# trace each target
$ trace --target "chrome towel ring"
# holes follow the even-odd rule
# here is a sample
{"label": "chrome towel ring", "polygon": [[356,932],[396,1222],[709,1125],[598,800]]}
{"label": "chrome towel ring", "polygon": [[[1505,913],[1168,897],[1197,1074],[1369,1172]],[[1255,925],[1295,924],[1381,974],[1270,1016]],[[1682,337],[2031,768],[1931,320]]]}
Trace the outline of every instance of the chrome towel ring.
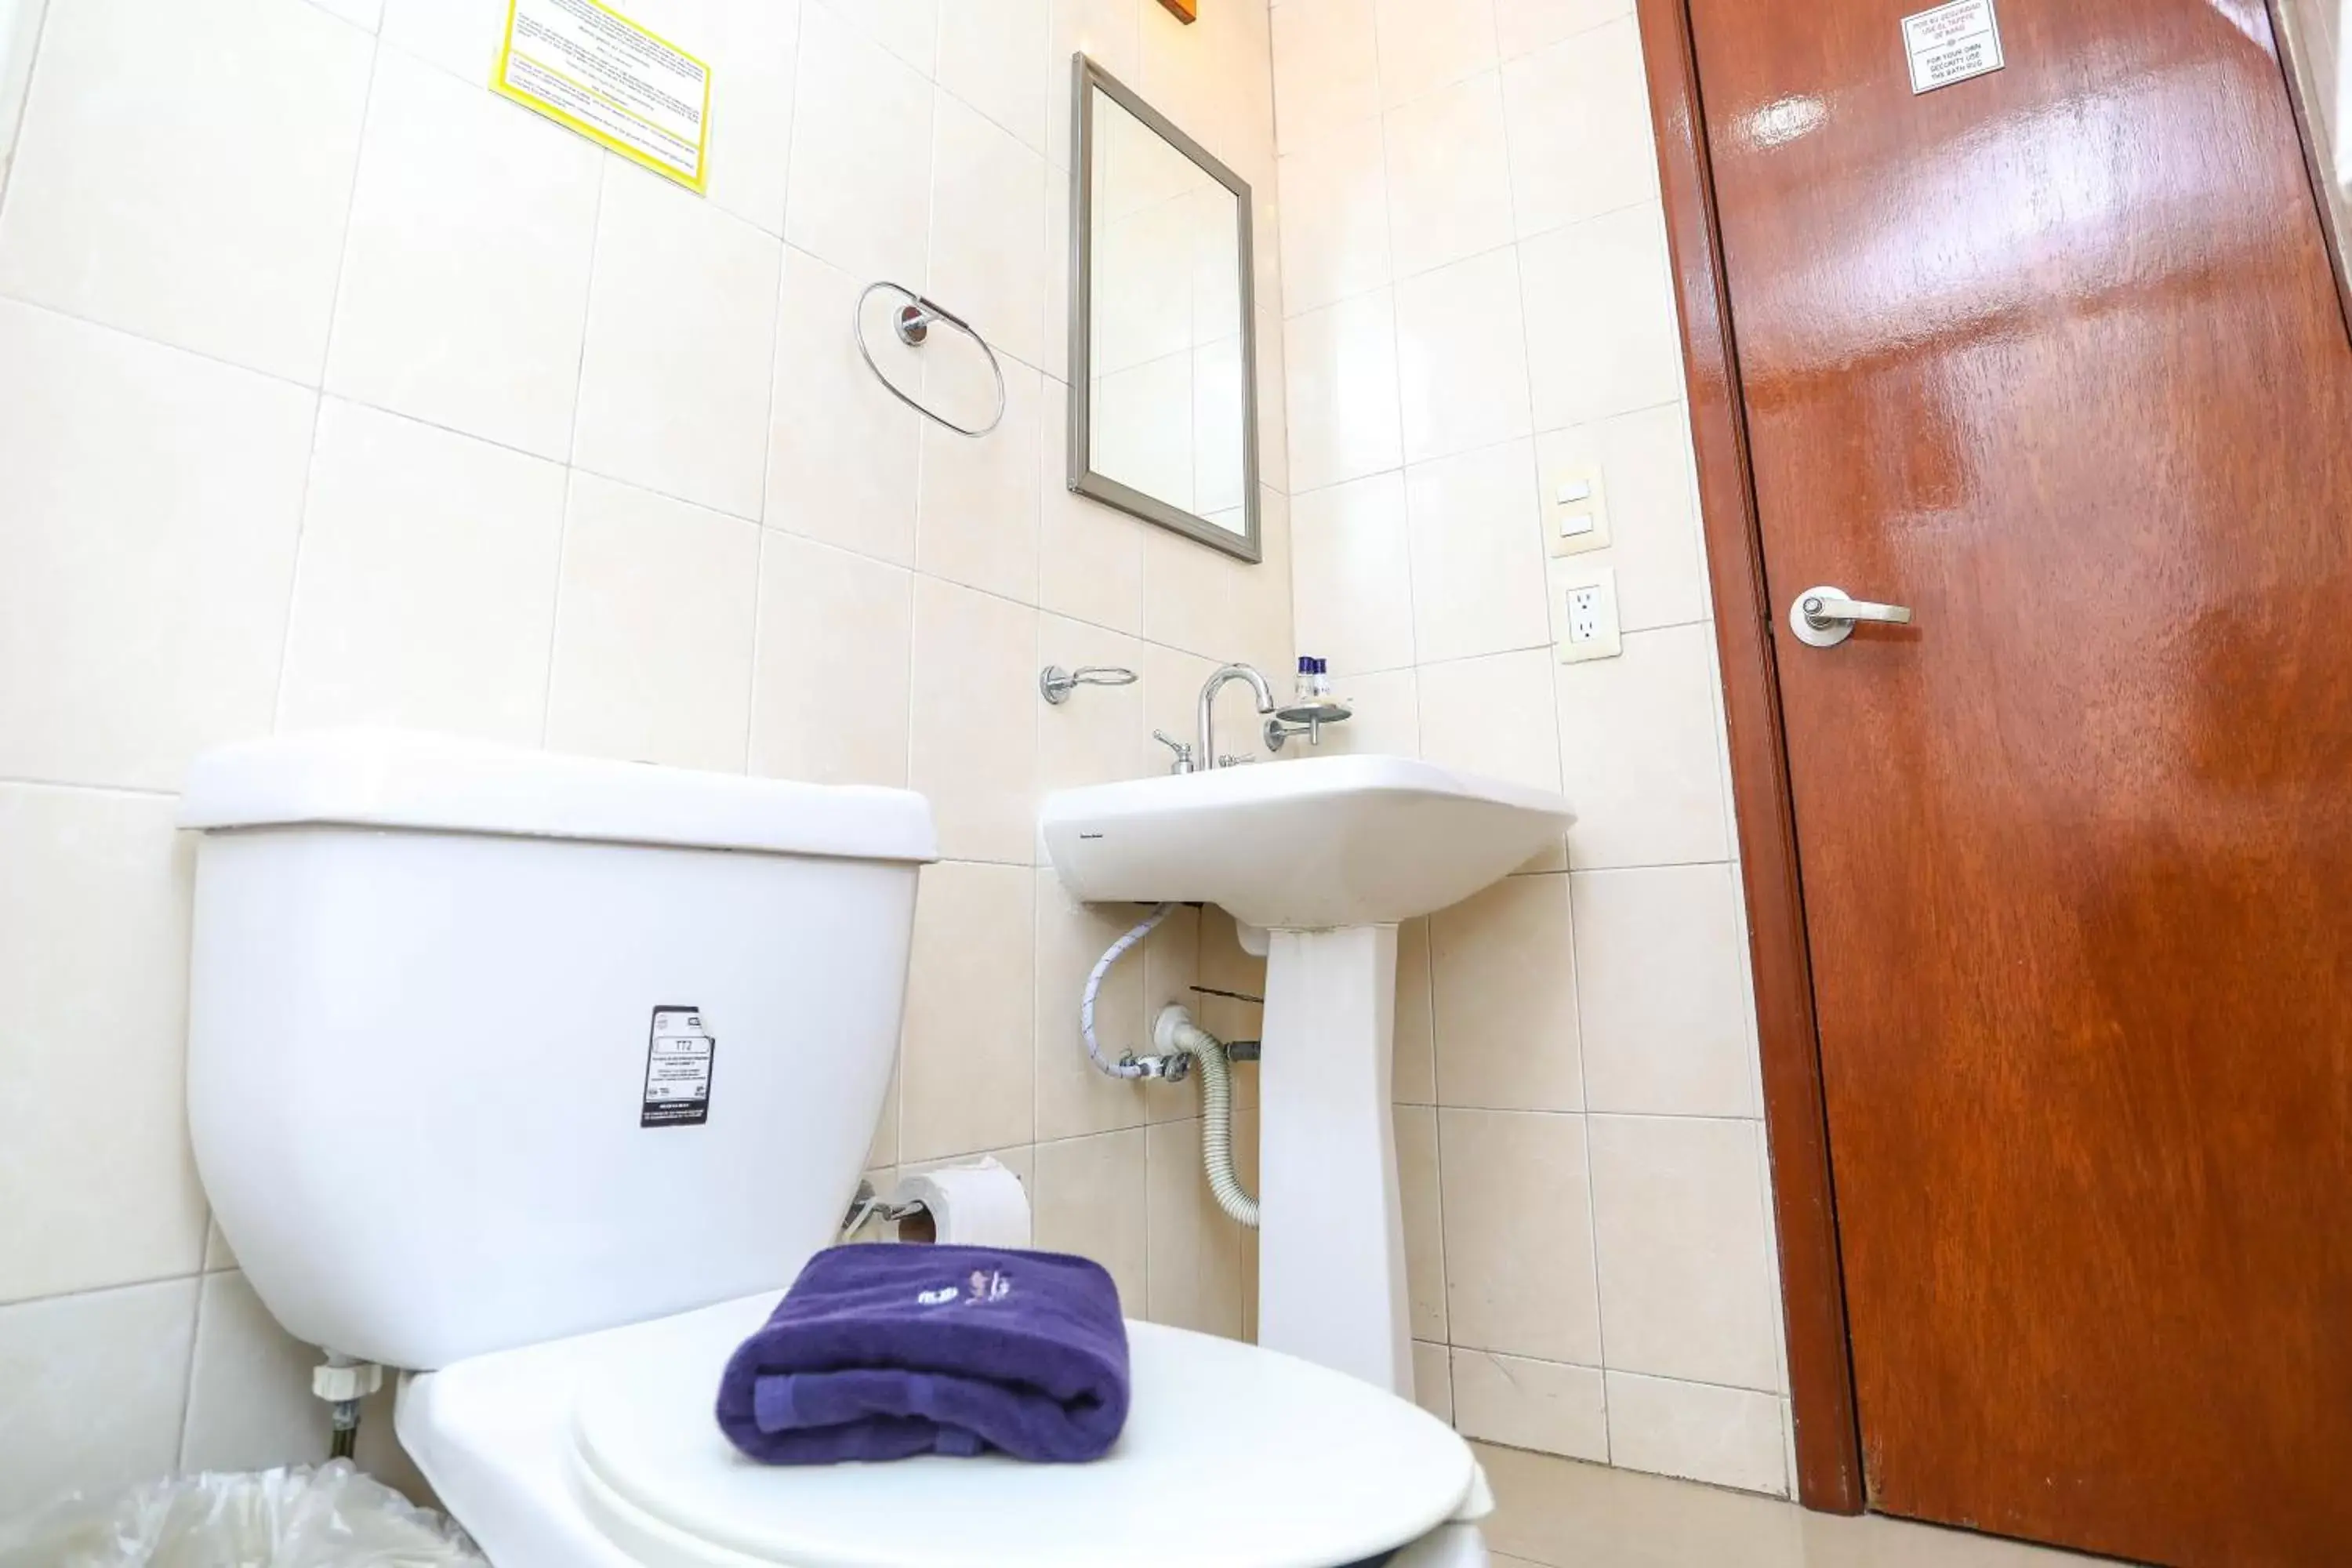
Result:
{"label": "chrome towel ring", "polygon": [[[853,311],[853,337],[867,367],[894,396],[940,426],[968,437],[981,437],[996,429],[1007,409],[1007,389],[1002,367],[992,348],[973,326],[939,304],[898,283],[883,280],[871,283],[861,292]],[[919,347],[927,341],[931,322],[943,322],[971,340],[987,358],[996,389],[996,411],[986,425],[975,427],[960,425],[931,409],[897,385],[876,363],[864,337],[864,306],[877,290],[890,290],[908,301],[897,311],[893,322],[898,338],[907,345]]]}

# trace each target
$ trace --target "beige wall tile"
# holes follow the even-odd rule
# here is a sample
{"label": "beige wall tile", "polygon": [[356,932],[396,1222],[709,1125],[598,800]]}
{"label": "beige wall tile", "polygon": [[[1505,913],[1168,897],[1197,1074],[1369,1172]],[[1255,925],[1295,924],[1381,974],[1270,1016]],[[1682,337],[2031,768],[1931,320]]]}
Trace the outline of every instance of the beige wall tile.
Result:
{"label": "beige wall tile", "polygon": [[921,44],[924,59],[917,69],[857,33],[856,16],[867,6],[804,5],[784,238],[859,280],[890,279],[914,285],[925,274],[928,251],[933,93],[926,79],[930,42]]}
{"label": "beige wall tile", "polygon": [[1049,0],[1001,0],[988,6],[948,5],[940,10],[937,78],[940,84],[1036,151],[1045,148],[1047,102],[1047,41],[1051,34]]}
{"label": "beige wall tile", "polygon": [[1430,923],[1426,916],[1400,925],[1393,1056],[1393,1094],[1399,1104],[1434,1104],[1436,1092]]}
{"label": "beige wall tile", "polygon": [[572,458],[588,469],[744,518],[761,517],[782,248],[775,237],[651,173],[615,158],[605,163]]}
{"label": "beige wall tile", "polygon": [[1578,1110],[1583,1104],[1577,1014],[1577,984],[1567,879],[1551,874],[1512,878],[1430,919],[1437,1090],[1440,1104],[1498,1110]]}
{"label": "beige wall tile", "polygon": [[207,745],[267,731],[273,707],[316,397],[283,384],[11,301],[0,300],[0,775],[176,790],[194,754]]}
{"label": "beige wall tile", "polygon": [[749,767],[755,773],[832,784],[906,784],[908,773],[913,578],[900,568],[772,532],[763,538]]}
{"label": "beige wall tile", "polygon": [[1034,1244],[1042,1249],[1073,1253],[1096,1259],[1112,1275],[1126,1315],[1139,1316],[1147,1308],[1147,1163],[1145,1132],[1138,1129],[1037,1144],[1034,1156],[1036,1178],[1032,1189]]}
{"label": "beige wall tile", "polygon": [[1418,672],[1421,754],[1431,761],[1539,788],[1559,788],[1558,732],[1547,706],[1554,687],[1553,657],[1547,647],[1421,667]]}
{"label": "beige wall tile", "polygon": [[1568,837],[1571,861],[1580,869],[1724,860],[1731,850],[1722,770],[1723,737],[1715,705],[1715,650],[1710,627],[1695,626],[1626,635],[1622,658],[1562,668],[1557,678],[1563,788],[1579,814]]}
{"label": "beige wall tile", "polygon": [[[894,1055],[891,1073],[886,1088],[885,1096],[865,1163],[869,1167],[895,1167],[898,1157],[900,1116],[903,1100],[902,1086],[903,1045],[901,1050]],[[877,1190],[884,1190],[877,1182]]]}
{"label": "beige wall tile", "polygon": [[928,76],[933,68],[937,57],[940,0],[814,0],[919,71]]}
{"label": "beige wall tile", "polygon": [[[1276,492],[1261,490],[1262,562],[1251,564],[1168,530],[1148,527],[1144,536],[1145,587],[1145,635],[1151,640],[1199,655],[1216,663],[1245,659],[1278,676],[1290,665],[1292,642],[1289,530],[1286,500]],[[1223,728],[1224,752],[1238,754],[1258,724]],[[1243,714],[1255,711],[1237,692]]]}
{"label": "beige wall tile", "polygon": [[1411,1347],[1414,1400],[1422,1408],[1450,1425],[1454,1418],[1449,1347],[1415,1340]]}
{"label": "beige wall tile", "polygon": [[1738,888],[1727,864],[1577,873],[1570,879],[1584,1078],[1591,1110],[1727,1117],[1758,1117],[1754,1016],[1746,982],[1747,957]]}
{"label": "beige wall tile", "polygon": [[1385,105],[1396,105],[1491,67],[1495,62],[1495,34],[1491,0],[1375,0],[1380,57],[1381,97]]}
{"label": "beige wall tile", "polygon": [[1030,864],[1034,861],[1036,767],[1036,613],[1024,605],[920,575],[915,580],[911,747],[908,784],[931,799],[944,852],[950,857]]}
{"label": "beige wall tile", "polygon": [[[1287,447],[1287,382],[1285,358],[1284,300],[1278,287],[1271,292],[1262,280],[1256,296],[1255,350],[1257,367],[1257,413],[1258,458],[1261,482],[1286,495],[1291,491]],[[1262,226],[1255,233],[1263,237],[1276,231]],[[1260,238],[1261,257],[1269,241]],[[1268,263],[1261,258],[1261,272]]]}
{"label": "beige wall tile", "polygon": [[1773,1395],[1610,1371],[1607,1376],[1610,1446],[1613,1463],[1625,1468],[1777,1496],[1787,1496],[1790,1485],[1782,1442],[1782,1400]]}
{"label": "beige wall tile", "polygon": [[1150,933],[1142,949],[1145,976],[1144,1007],[1147,1016],[1154,1016],[1160,1008],[1172,1003],[1192,1007],[1196,1000],[1189,987],[1199,979],[1200,924],[1202,910],[1198,906],[1179,906]]}
{"label": "beige wall tile", "polygon": [[[0,1157],[0,1302],[194,1272],[200,1265],[206,1219],[185,1128],[184,1057],[192,849],[175,838],[171,798],[16,785],[0,786],[0,865],[7,866],[10,896],[0,903],[0,1116],[9,1129]],[[90,1092],[60,1093],[59,1066],[70,1063],[69,1079]]]}
{"label": "beige wall tile", "polygon": [[1392,108],[1382,123],[1391,256],[1395,276],[1402,280],[1505,246],[1512,239],[1510,173],[1500,79],[1491,68]]}
{"label": "beige wall tile", "polygon": [[1494,0],[1499,54],[1507,61],[1594,27],[1611,19],[1633,15],[1633,0]]}
{"label": "beige wall tile", "polygon": [[1610,1368],[1779,1393],[1780,1306],[1769,1279],[1769,1208],[1757,1151],[1762,1129],[1749,1121],[1594,1115],[1591,1120],[1592,1203],[1601,1284],[1601,1317]]}
{"label": "beige wall tile", "polygon": [[538,743],[543,721],[566,476],[556,464],[331,397],[320,410],[294,589],[279,712],[284,728],[383,721],[525,745]]}
{"label": "beige wall tile", "polygon": [[1504,247],[1403,280],[1394,289],[1402,451],[1405,461],[1416,463],[1528,436],[1531,431],[1528,351],[1518,296],[1519,263],[1516,251]]}
{"label": "beige wall tile", "polygon": [[1399,1106],[1395,1112],[1395,1136],[1402,1209],[1411,1331],[1414,1338],[1443,1342],[1446,1338],[1445,1282],[1436,1113],[1425,1106]]}
{"label": "beige wall tile", "polygon": [[1536,450],[1541,472],[1553,475],[1568,468],[1599,468],[1606,487],[1612,544],[1575,559],[1579,566],[1612,566],[1617,573],[1621,626],[1633,632],[1704,620],[1709,613],[1705,563],[1700,545],[1693,455],[1686,416],[1680,405],[1668,405],[1538,437]]}
{"label": "beige wall tile", "polygon": [[[1417,671],[1410,668],[1380,673],[1336,676],[1335,691],[1353,709],[1353,716],[1343,724],[1324,730],[1319,746],[1286,752],[1288,756],[1344,755],[1386,755],[1418,757],[1421,753]],[[1318,650],[1302,637],[1299,649],[1303,656]]]}
{"label": "beige wall tile", "polygon": [[604,158],[592,144],[485,91],[489,62],[457,79],[394,48],[379,51],[325,374],[328,391],[561,461],[570,451]]}
{"label": "beige wall tile", "polygon": [[882,370],[910,394],[920,389],[921,363],[917,352],[898,343],[889,323],[903,299],[881,290],[857,304],[864,283],[799,249],[784,249],[770,417],[764,512],[767,525],[903,565],[914,563],[919,415],[890,394],[862,361],[845,324],[856,313],[866,346]]}
{"label": "beige wall tile", "polygon": [[1660,209],[1646,204],[1549,232],[1520,246],[1520,279],[1528,306],[1525,325],[1535,428],[1551,429],[1675,401],[1684,391],[1679,338]]}
{"label": "beige wall tile", "polygon": [[[1241,947],[1234,918],[1220,907],[1204,906],[1200,916],[1199,960],[1200,984],[1216,990],[1263,998],[1266,988],[1266,962]],[[1258,1037],[1264,1023],[1263,1005],[1227,995],[1197,995],[1190,1003],[1197,1021],[1210,1032],[1226,1039]],[[1237,1099],[1255,1089],[1255,1069],[1243,1063],[1236,1072]]]}
{"label": "beige wall tile", "polygon": [[366,37],[297,0],[189,0],[159,8],[133,0],[81,0],[52,6],[41,37],[40,76],[27,107],[0,236],[0,291],[314,386],[323,361],[368,87],[371,50]]}
{"label": "beige wall tile", "polygon": [[488,82],[494,71],[498,50],[503,37],[505,16],[495,5],[483,5],[478,0],[383,0],[381,35],[384,41],[469,83]]}
{"label": "beige wall tile", "polygon": [[1594,1269],[1584,1121],[1580,1116],[1443,1110],[1439,1123],[1450,1339],[1455,1346],[1582,1365],[1601,1365],[1601,1341]]}
{"label": "beige wall tile", "polygon": [[185,1470],[245,1471],[317,1462],[328,1441],[328,1406],[311,1393],[311,1370],[324,1360],[323,1352],[297,1342],[278,1323],[241,1271],[230,1270],[204,1277],[179,1465]]}
{"label": "beige wall tile", "polygon": [[1278,139],[1284,149],[1299,146],[1370,118],[1380,110],[1380,74],[1373,0],[1312,0],[1303,4],[1273,5],[1270,15]]}
{"label": "beige wall tile", "polygon": [[1028,1142],[1034,1137],[1033,873],[1029,868],[948,861],[925,868],[919,897],[901,1064],[900,1163],[927,1162]]}
{"label": "beige wall tile", "polygon": [[1601,1372],[1595,1369],[1458,1349],[1451,1352],[1454,1425],[1466,1436],[1601,1463],[1609,1462],[1610,1449]]}
{"label": "beige wall tile", "polygon": [[725,772],[743,769],[750,717],[754,621],[759,589],[760,529],[753,523],[581,472],[571,479],[560,572],[547,731],[551,749]]}
{"label": "beige wall tile", "polygon": [[1369,119],[1293,142],[1280,160],[1281,218],[1278,234],[1283,268],[1283,307],[1290,315],[1317,309],[1391,283],[1388,186],[1379,121]]}
{"label": "beige wall tile", "polygon": [[1208,1189],[1202,1166],[1200,1121],[1196,1119],[1154,1124],[1148,1130],[1149,1201],[1148,1317],[1154,1321],[1233,1338],[1241,1337],[1243,1328],[1240,1226],[1223,1214]]}
{"label": "beige wall tile", "polygon": [[[1048,1141],[1143,1124],[1150,1095],[1178,1100],[1175,1089],[1115,1079],[1097,1069],[1087,1058],[1078,1016],[1086,980],[1097,959],[1148,912],[1140,906],[1088,906],[1073,900],[1050,867],[1036,871],[1037,937],[1035,1019],[1038,1137]],[[1097,1034],[1106,1060],[1115,1063],[1127,1054],[1150,1055],[1150,1011],[1145,1007],[1146,957],[1132,950],[1107,975],[1096,1006]]]}
{"label": "beige wall tile", "polygon": [[1034,703],[1038,733],[1038,789],[1042,792],[1144,776],[1162,765],[1165,749],[1150,740],[1147,697],[1142,682],[1143,646],[1137,639],[1057,616],[1043,615],[1038,617],[1038,668],[1055,665],[1069,670],[1090,667],[1134,671],[1138,680],[1127,686],[1082,686],[1062,704]]}
{"label": "beige wall tile", "polygon": [[1294,316],[1286,322],[1284,350],[1288,397],[1290,479],[1294,492],[1305,492],[1399,467],[1402,459],[1394,300],[1390,290],[1377,290],[1336,305]]}
{"label": "beige wall tile", "polygon": [[1517,230],[1523,237],[1657,198],[1658,175],[1638,26],[1629,16],[1510,63],[1501,73],[1510,148],[1510,174]]}
{"label": "beige wall tile", "polygon": [[1042,382],[1038,492],[1040,500],[1039,601],[1045,610],[1124,633],[1139,636],[1143,628],[1144,531],[1149,525],[1069,489],[1067,482],[1067,391],[1062,383],[1049,377]]}
{"label": "beige wall tile", "polygon": [[[921,437],[922,471],[917,513],[917,564],[925,572],[1027,605],[1037,600],[1040,379],[1035,372],[1016,362],[1003,364],[1006,402],[1002,423],[985,437],[969,438],[925,420]],[[940,360],[927,363],[923,396],[951,417],[978,427],[994,412],[992,380],[984,391],[959,379],[971,374],[971,366]]]}
{"label": "beige wall tile", "polygon": [[1551,641],[1541,515],[1533,444],[1520,439],[1412,466],[1407,471],[1415,645],[1420,659],[1432,663],[1517,649],[1548,648]]}
{"label": "beige wall tile", "polygon": [[1327,658],[1338,676],[1403,668],[1415,663],[1415,596],[1403,474],[1391,471],[1292,498],[1297,633],[1301,651]]}
{"label": "beige wall tile", "polygon": [[182,1430],[199,1281],[194,1277],[0,1308],[0,1517],[16,1518],[77,1489],[99,1494],[173,1470]]}
{"label": "beige wall tile", "polygon": [[[1045,260],[1047,165],[1024,128],[1010,126],[982,103],[989,118],[943,91],[934,98],[931,230],[928,279],[931,297],[949,301],[998,348],[1035,369],[1061,370],[1046,362]],[[1041,28],[1047,0],[1014,0],[983,13],[977,7],[952,7],[957,28],[976,27],[990,41],[1011,42],[1022,21],[1034,14]],[[1042,132],[1043,90],[1030,97],[1028,114]],[[1038,60],[1024,61],[1024,74],[1034,89],[1043,80]]]}

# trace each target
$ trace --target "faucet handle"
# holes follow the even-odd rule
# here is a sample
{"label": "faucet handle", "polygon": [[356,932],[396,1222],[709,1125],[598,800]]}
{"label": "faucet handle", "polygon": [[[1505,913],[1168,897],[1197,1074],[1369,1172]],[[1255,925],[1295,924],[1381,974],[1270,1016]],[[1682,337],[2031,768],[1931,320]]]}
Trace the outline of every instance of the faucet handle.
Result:
{"label": "faucet handle", "polygon": [[1196,770],[1192,743],[1178,741],[1166,734],[1164,731],[1155,729],[1152,732],[1153,739],[1169,747],[1173,754],[1170,769],[1171,774],[1187,774]]}

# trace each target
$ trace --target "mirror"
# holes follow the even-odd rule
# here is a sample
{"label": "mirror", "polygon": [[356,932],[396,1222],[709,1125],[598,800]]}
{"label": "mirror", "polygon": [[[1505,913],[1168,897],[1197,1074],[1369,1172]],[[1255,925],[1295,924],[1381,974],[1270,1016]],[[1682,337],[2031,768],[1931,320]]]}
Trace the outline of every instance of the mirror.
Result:
{"label": "mirror", "polygon": [[1069,473],[1070,489],[1252,562],[1260,560],[1250,186],[1084,55],[1075,57]]}
{"label": "mirror", "polygon": [[2352,29],[2352,12],[2342,0],[2271,0],[2274,29],[2288,64],[2288,76],[2314,182],[2323,197],[2331,250],[2347,320],[2352,324],[2352,63],[2346,60],[2347,29]]}

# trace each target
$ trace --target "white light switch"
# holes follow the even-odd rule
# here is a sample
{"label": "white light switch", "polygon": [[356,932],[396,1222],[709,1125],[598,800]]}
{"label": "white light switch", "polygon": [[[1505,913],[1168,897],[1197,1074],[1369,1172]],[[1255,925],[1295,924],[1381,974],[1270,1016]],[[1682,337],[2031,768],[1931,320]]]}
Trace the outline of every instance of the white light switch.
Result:
{"label": "white light switch", "polygon": [[1604,548],[1612,542],[1602,476],[1598,469],[1560,469],[1543,476],[1545,529],[1549,553],[1564,556]]}
{"label": "white light switch", "polygon": [[1614,569],[1601,567],[1562,572],[1554,583],[1560,663],[1572,663],[1618,657],[1622,653]]}

